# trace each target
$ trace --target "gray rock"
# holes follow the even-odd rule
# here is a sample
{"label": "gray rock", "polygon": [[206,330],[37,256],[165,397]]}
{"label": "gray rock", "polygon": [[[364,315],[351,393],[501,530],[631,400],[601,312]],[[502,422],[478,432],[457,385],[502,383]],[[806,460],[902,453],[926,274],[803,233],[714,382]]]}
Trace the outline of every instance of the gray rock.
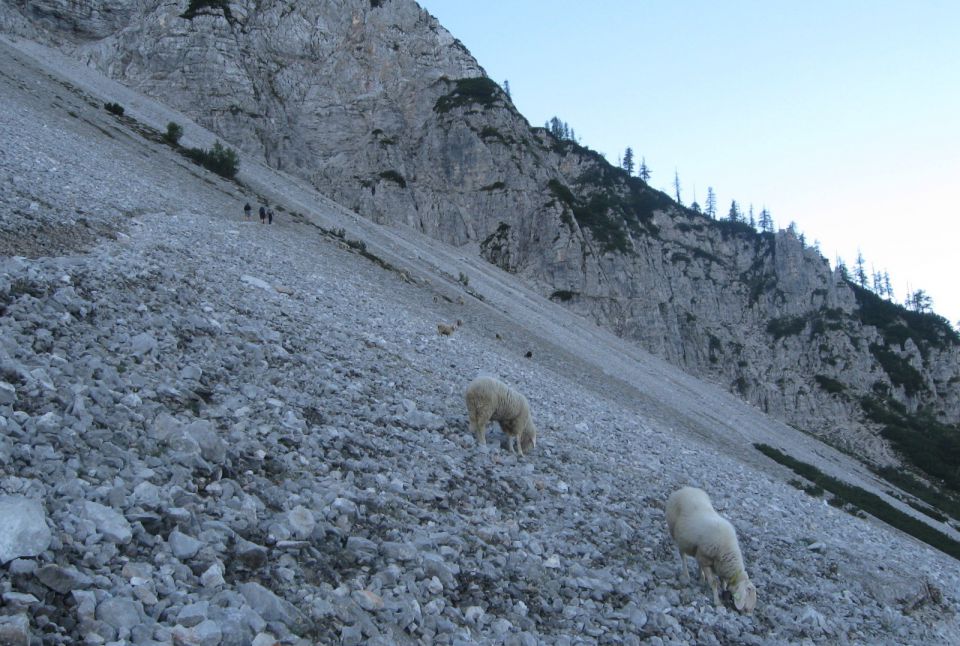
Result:
{"label": "gray rock", "polygon": [[237,558],[249,567],[255,569],[263,566],[268,558],[269,550],[265,547],[255,544],[240,537],[236,537],[235,542],[234,551]]}
{"label": "gray rock", "polygon": [[185,427],[184,433],[194,440],[199,448],[201,456],[205,459],[215,464],[222,464],[226,458],[227,446],[225,442],[221,439],[214,429],[212,423],[206,420],[198,420],[191,423]]}
{"label": "gray rock", "polygon": [[143,622],[144,614],[142,604],[132,599],[124,597],[113,597],[98,603],[96,610],[96,619],[102,621],[120,631],[128,631]]}
{"label": "gray rock", "polygon": [[383,556],[387,559],[393,561],[398,561],[403,562],[415,560],[418,553],[416,548],[413,544],[407,543],[402,543],[390,541],[386,541],[381,544],[380,549]]}
{"label": "gray rock", "polygon": [[156,338],[149,333],[144,332],[135,336],[131,340],[130,351],[136,356],[143,356],[154,352],[158,346],[158,342]]}
{"label": "gray rock", "polygon": [[368,562],[373,560],[377,555],[379,551],[378,545],[374,542],[365,538],[357,536],[351,536],[347,538],[346,549],[353,554],[355,558],[362,562]]}
{"label": "gray rock", "polygon": [[368,611],[374,611],[382,609],[384,606],[384,601],[379,595],[369,590],[358,590],[351,593],[351,597],[359,606]]}
{"label": "gray rock", "polygon": [[287,523],[293,536],[298,539],[306,539],[312,534],[316,526],[316,520],[312,512],[308,509],[299,505],[287,512]]}
{"label": "gray rock", "polygon": [[190,628],[195,626],[207,619],[209,611],[209,601],[200,601],[198,602],[189,604],[184,606],[176,616],[176,620],[179,625]]}
{"label": "gray rock", "polygon": [[15,387],[5,381],[0,381],[0,405],[13,405],[17,400],[17,392]]}
{"label": "gray rock", "polygon": [[182,561],[191,559],[195,556],[203,546],[203,542],[177,530],[175,530],[170,533],[168,540],[171,550],[176,558]]}
{"label": "gray rock", "polygon": [[62,594],[67,594],[73,591],[89,588],[93,582],[91,577],[72,567],[63,567],[52,563],[39,568],[34,574],[39,581],[49,588]]}
{"label": "gray rock", "polygon": [[215,621],[209,620],[205,620],[195,625],[190,627],[182,625],[175,626],[172,631],[173,638],[175,643],[187,646],[217,646],[222,643],[223,635],[219,626]]}
{"label": "gray rock", "polygon": [[48,548],[52,539],[52,533],[47,525],[45,509],[38,501],[20,496],[0,496],[0,518],[5,519],[0,525],[0,563],[6,563],[16,558],[37,556]]}
{"label": "gray rock", "polygon": [[107,506],[91,501],[85,501],[84,510],[86,517],[94,523],[98,532],[108,541],[119,544],[126,544],[132,539],[132,530],[130,524],[121,513]]}
{"label": "gray rock", "polygon": [[292,629],[297,629],[307,624],[306,620],[296,607],[286,600],[279,597],[271,591],[256,582],[249,582],[240,585],[238,589],[248,604],[261,616],[268,622],[274,621],[282,623]]}
{"label": "gray rock", "polygon": [[24,614],[18,614],[7,616],[0,616],[0,644],[7,646],[30,646],[32,638],[29,618]]}

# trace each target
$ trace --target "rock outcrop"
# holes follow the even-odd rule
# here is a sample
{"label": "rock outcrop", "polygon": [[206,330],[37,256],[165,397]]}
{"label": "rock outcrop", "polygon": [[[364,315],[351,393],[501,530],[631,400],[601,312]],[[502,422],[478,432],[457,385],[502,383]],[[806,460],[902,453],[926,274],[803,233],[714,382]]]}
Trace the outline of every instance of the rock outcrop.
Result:
{"label": "rock outcrop", "polygon": [[920,316],[880,300],[831,271],[824,258],[789,231],[759,234],[745,224],[714,221],[687,209],[583,147],[531,126],[457,39],[412,0],[318,0],[275,2],[192,0],[175,3],[146,0],[86,2],[16,0],[0,8],[0,26],[9,33],[51,42],[105,73],[185,113],[249,156],[306,179],[343,205],[379,223],[413,227],[449,244],[461,245],[535,285],[538,290],[694,374],[721,383],[771,414],[881,464],[898,460],[879,432],[894,414],[908,427],[920,412],[950,426],[960,421],[960,342],[947,323],[935,316]]}

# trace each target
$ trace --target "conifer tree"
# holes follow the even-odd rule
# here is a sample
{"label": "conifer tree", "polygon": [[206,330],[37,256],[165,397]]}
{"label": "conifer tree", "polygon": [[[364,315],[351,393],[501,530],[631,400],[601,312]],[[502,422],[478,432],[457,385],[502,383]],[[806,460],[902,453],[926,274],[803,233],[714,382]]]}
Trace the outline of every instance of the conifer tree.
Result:
{"label": "conifer tree", "polygon": [[930,311],[932,308],[933,302],[931,297],[922,289],[918,289],[908,296],[907,301],[907,306],[917,312],[924,313]]}
{"label": "conifer tree", "polygon": [[677,170],[675,169],[674,187],[675,191],[676,202],[682,206],[683,204],[681,197],[681,189],[679,177]]}
{"label": "conifer tree", "polygon": [[512,100],[510,85],[508,80],[505,80],[503,86],[504,91],[508,98]]}
{"label": "conifer tree", "polygon": [[868,281],[867,275],[865,269],[865,262],[861,252],[858,249],[858,253],[854,271],[854,276],[857,283],[860,287],[866,289]]}
{"label": "conifer tree", "polygon": [[651,176],[651,172],[645,162],[645,158],[642,158],[638,171],[638,175],[644,182],[648,182]]}
{"label": "conifer tree", "polygon": [[839,273],[843,280],[849,280],[849,273],[844,261],[841,257],[837,256],[836,261],[836,269]]}
{"label": "conifer tree", "polygon": [[760,213],[759,220],[759,227],[762,232],[773,233],[774,231],[774,225],[773,220],[769,211],[766,207],[763,207]]}
{"label": "conifer tree", "polygon": [[883,277],[884,291],[887,298],[892,301],[894,300],[894,293],[889,275],[885,269]]}
{"label": "conifer tree", "polygon": [[708,187],[705,209],[706,215],[712,219],[716,219],[716,198],[713,187]]}
{"label": "conifer tree", "polygon": [[728,213],[728,217],[729,221],[734,222],[740,222],[741,218],[740,210],[736,200],[732,200],[730,209]]}
{"label": "conifer tree", "polygon": [[628,146],[625,151],[623,158],[622,165],[623,169],[626,170],[627,174],[631,176],[633,175],[634,168],[635,164],[634,159],[634,154],[632,148]]}
{"label": "conifer tree", "polygon": [[752,203],[749,205],[748,216],[748,223],[751,228],[756,228],[756,221],[754,215],[754,207]]}

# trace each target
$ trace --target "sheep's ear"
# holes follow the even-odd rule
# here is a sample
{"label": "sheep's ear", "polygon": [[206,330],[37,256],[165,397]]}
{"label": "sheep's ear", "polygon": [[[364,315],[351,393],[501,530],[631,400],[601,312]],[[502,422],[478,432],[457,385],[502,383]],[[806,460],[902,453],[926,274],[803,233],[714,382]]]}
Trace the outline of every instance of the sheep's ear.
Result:
{"label": "sheep's ear", "polygon": [[738,586],[734,592],[734,603],[737,610],[743,613],[750,614],[756,606],[757,600],[756,588],[751,581],[743,585]]}

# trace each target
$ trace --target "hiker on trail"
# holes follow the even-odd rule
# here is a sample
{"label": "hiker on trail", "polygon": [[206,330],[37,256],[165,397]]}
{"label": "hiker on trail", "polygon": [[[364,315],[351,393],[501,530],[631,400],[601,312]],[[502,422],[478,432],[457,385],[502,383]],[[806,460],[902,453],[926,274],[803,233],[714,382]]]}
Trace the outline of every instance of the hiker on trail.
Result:
{"label": "hiker on trail", "polygon": [[249,202],[247,202],[244,207],[244,219],[249,219],[250,217],[252,208]]}
{"label": "hiker on trail", "polygon": [[266,217],[266,210],[264,206],[260,206],[259,210],[259,214],[261,223],[265,223]]}
{"label": "hiker on trail", "polygon": [[274,215],[272,209],[268,209],[267,214],[268,220],[268,224],[272,224]]}

